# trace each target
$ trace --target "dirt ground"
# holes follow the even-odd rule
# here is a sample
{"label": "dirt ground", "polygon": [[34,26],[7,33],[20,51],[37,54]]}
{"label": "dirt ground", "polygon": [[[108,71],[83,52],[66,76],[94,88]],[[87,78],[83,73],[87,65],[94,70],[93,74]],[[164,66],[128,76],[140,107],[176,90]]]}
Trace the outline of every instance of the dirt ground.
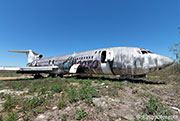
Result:
{"label": "dirt ground", "polygon": [[[149,120],[173,120],[177,121],[180,120],[180,74],[175,72],[171,72],[170,69],[167,69],[162,71],[153,73],[148,75],[147,78],[135,79],[122,79],[122,80],[111,78],[76,78],[72,77],[64,78],[48,78],[37,80],[32,79],[32,77],[23,76],[17,77],[0,77],[1,81],[0,82],[0,112],[3,116],[2,115],[2,119],[7,119],[9,114],[13,111],[17,114],[16,120],[22,121],[25,120],[43,121],[72,120],[89,120],[104,121],[109,120],[123,121],[134,120],[138,121]],[[90,81],[90,86],[94,89],[98,91],[98,96],[92,96],[92,102],[87,104],[88,97],[80,98],[73,102],[69,98],[66,98],[63,106],[59,108],[59,101],[62,97],[62,95],[67,93],[67,97],[68,97],[70,87],[74,86],[76,90],[80,90],[86,81]],[[30,110],[24,109],[24,105],[17,102],[11,109],[11,111],[5,110],[6,107],[4,105],[7,101],[5,94],[17,97],[23,101],[27,99],[30,99],[36,96],[45,97],[46,101],[37,106]],[[51,90],[45,91],[46,87],[53,86],[51,85],[55,83],[57,85],[65,84],[68,88],[62,87],[62,91],[58,92],[53,92],[51,98],[48,98],[47,95]],[[73,98],[82,94],[77,94],[76,96],[74,92],[72,98]],[[35,85],[38,87],[34,89]],[[157,118],[158,115],[161,118]]]}

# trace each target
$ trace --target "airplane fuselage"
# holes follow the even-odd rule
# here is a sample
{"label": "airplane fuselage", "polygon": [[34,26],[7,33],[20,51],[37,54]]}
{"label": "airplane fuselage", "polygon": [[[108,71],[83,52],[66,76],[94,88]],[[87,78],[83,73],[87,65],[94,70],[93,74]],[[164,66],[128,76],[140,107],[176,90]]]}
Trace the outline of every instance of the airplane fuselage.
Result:
{"label": "airplane fuselage", "polygon": [[54,57],[42,59],[36,61],[36,60],[32,62],[31,66],[41,67],[48,66],[58,66],[58,69],[54,70],[53,73],[58,74],[79,73],[90,74],[121,75],[139,75],[146,74],[165,67],[171,65],[173,62],[173,60],[169,58],[159,55],[152,53],[151,52],[144,49],[131,47],[115,47],[113,48],[109,48],[99,49],[88,51],[77,53]]}

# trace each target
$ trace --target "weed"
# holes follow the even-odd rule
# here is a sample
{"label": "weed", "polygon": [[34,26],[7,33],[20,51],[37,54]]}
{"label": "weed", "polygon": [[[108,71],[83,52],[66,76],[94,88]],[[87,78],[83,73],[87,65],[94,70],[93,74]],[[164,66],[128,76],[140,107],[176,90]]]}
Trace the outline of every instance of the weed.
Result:
{"label": "weed", "polygon": [[75,118],[78,120],[80,120],[87,116],[87,113],[83,110],[76,110],[76,113]]}
{"label": "weed", "polygon": [[95,105],[96,111],[97,113],[104,112],[104,110],[102,106]]}
{"label": "weed", "polygon": [[74,102],[78,101],[79,99],[78,93],[76,89],[73,85],[70,85],[70,86],[67,91],[67,95],[69,99],[69,100],[71,103]]}
{"label": "weed", "polygon": [[132,94],[137,94],[138,92],[138,88],[134,88],[136,89],[132,89]]}
{"label": "weed", "polygon": [[12,112],[9,114],[8,115],[5,120],[6,121],[16,121],[18,117],[16,113]]}
{"label": "weed", "polygon": [[121,82],[114,82],[112,87],[116,89],[123,89],[125,85],[125,83]]}
{"label": "weed", "polygon": [[[145,115],[136,117],[135,118],[134,120],[137,121],[152,121]],[[156,120],[155,119],[155,121],[156,121]]]}
{"label": "weed", "polygon": [[25,85],[21,84],[17,83],[19,84],[14,84],[12,85],[12,89],[19,91],[23,89],[25,87],[23,86]]}
{"label": "weed", "polygon": [[79,80],[79,83],[82,85],[86,85],[87,86],[91,85],[91,81],[88,79],[84,80]]}
{"label": "weed", "polygon": [[12,95],[8,94],[0,93],[0,98],[2,99],[6,99],[10,96]]}
{"label": "weed", "polygon": [[65,114],[63,114],[61,118],[62,121],[67,121],[67,115]]}
{"label": "weed", "polygon": [[110,88],[107,89],[108,93],[108,96],[112,97],[117,96],[119,96],[118,91],[118,90],[110,87]]}
{"label": "weed", "polygon": [[38,88],[36,86],[32,86],[29,90],[28,93],[31,94],[35,92]]}
{"label": "weed", "polygon": [[43,97],[40,97],[36,96],[31,99],[27,100],[27,102],[26,102],[28,107],[31,109],[32,109],[36,107],[41,105],[45,100]]}
{"label": "weed", "polygon": [[61,92],[64,85],[54,85],[49,87],[49,91],[55,92],[56,93],[60,93]]}
{"label": "weed", "polygon": [[11,97],[13,96],[8,95],[6,102],[3,104],[4,109],[7,111],[11,111],[11,109],[15,108],[15,107],[17,103],[17,99],[13,98]]}
{"label": "weed", "polygon": [[79,95],[80,99],[85,100],[85,102],[88,102],[86,103],[91,104],[92,102],[92,97],[97,97],[98,95],[98,94],[95,88],[89,85],[85,84],[83,84],[79,90]]}
{"label": "weed", "polygon": [[57,105],[59,109],[62,109],[65,105],[64,92],[58,102],[58,105]]}
{"label": "weed", "polygon": [[37,91],[39,95],[45,94],[48,89],[47,87],[40,87]]}
{"label": "weed", "polygon": [[149,101],[148,102],[144,102],[145,109],[145,113],[151,115],[159,115],[157,114],[162,115],[166,115],[167,116],[172,115],[172,111],[171,111],[163,106],[163,105],[158,98],[154,97],[153,95],[149,95]]}
{"label": "weed", "polygon": [[0,117],[0,121],[3,121],[3,118],[1,114]]}
{"label": "weed", "polygon": [[110,84],[110,81],[109,80],[105,80],[104,83],[106,86]]}

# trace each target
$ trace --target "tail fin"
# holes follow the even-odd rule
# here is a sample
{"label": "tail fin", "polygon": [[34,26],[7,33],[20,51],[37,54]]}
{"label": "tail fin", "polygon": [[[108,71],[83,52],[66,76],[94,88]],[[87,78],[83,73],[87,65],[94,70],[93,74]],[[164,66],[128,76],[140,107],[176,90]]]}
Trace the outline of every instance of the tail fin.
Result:
{"label": "tail fin", "polygon": [[[37,59],[37,57],[38,57],[42,56],[41,57],[43,56],[36,53],[31,50],[27,50],[29,51],[8,51],[8,52],[21,53],[25,53],[27,55],[28,59],[28,63],[32,63],[33,61]],[[36,55],[36,56],[35,57],[35,55]]]}

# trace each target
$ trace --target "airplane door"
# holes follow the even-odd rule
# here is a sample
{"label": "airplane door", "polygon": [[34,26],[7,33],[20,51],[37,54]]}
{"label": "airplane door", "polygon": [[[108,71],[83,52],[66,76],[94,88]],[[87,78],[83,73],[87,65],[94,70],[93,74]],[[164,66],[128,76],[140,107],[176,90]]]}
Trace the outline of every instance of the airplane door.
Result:
{"label": "airplane door", "polygon": [[113,52],[112,50],[104,50],[103,52],[102,50],[101,57],[101,67],[104,74],[111,75],[113,74],[111,69],[112,67],[111,68],[111,63],[113,60],[114,59]]}

